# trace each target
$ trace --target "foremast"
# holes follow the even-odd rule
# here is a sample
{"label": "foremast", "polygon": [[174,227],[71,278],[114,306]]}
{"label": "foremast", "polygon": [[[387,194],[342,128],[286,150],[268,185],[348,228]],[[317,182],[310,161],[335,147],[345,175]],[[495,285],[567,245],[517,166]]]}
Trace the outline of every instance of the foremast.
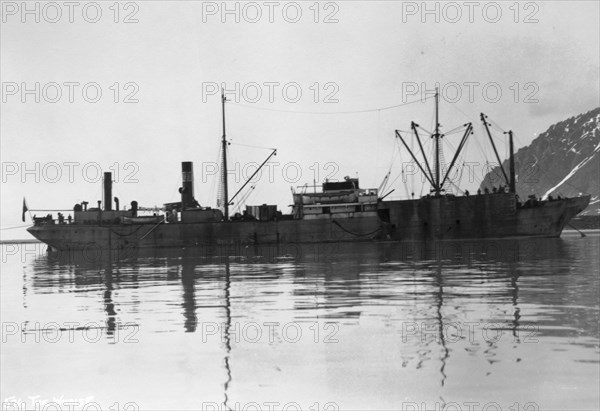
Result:
{"label": "foremast", "polygon": [[435,139],[435,151],[433,167],[433,173],[432,171],[421,141],[418,131],[419,125],[413,122],[411,124],[411,128],[415,135],[423,160],[424,168],[413,151],[402,136],[399,130],[395,130],[395,134],[401,141],[410,154],[413,160],[417,165],[432,187],[431,191],[436,196],[440,196],[443,190],[444,185],[448,179],[450,173],[470,134],[472,134],[472,123],[463,124],[466,128],[462,138],[450,164],[443,176],[440,172],[440,156],[441,152],[440,139],[444,137],[444,134],[440,133],[439,114],[439,94],[437,86],[435,92],[435,130],[430,136]]}
{"label": "foremast", "polygon": [[229,206],[234,204],[233,201],[260,171],[271,158],[276,154],[277,150],[272,148],[270,154],[251,176],[249,177],[241,187],[231,198],[229,197],[228,174],[227,152],[227,148],[230,143],[227,141],[226,128],[225,103],[228,101],[225,96],[225,92],[223,88],[221,89],[222,123],[222,131],[221,150],[222,154],[221,165],[221,186],[219,200],[222,202],[223,208],[224,221],[229,221]]}
{"label": "foremast", "polygon": [[224,92],[224,89],[222,89],[221,97],[222,103],[222,155],[221,180],[223,195],[224,218],[225,222],[229,220],[229,199],[228,194],[227,151],[226,129],[225,112],[225,104],[226,100]]}

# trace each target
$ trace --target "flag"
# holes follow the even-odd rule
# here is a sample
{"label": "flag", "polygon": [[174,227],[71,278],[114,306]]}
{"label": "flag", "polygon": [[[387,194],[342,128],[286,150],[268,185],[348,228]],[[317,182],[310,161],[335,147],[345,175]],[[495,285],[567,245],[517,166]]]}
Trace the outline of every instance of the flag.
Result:
{"label": "flag", "polygon": [[25,198],[23,198],[22,215],[22,221],[25,222],[25,214],[28,210],[28,209]]}

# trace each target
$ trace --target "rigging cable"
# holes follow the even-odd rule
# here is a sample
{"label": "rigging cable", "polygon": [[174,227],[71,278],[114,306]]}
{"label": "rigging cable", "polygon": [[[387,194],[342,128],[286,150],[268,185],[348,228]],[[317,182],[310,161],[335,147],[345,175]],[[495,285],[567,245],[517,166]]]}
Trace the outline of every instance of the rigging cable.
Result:
{"label": "rigging cable", "polygon": [[32,226],[30,225],[32,224],[28,224],[26,225],[22,225],[11,227],[4,227],[0,228],[0,230],[9,230],[23,228]]}
{"label": "rigging cable", "polygon": [[251,145],[239,143],[230,142],[230,145],[240,146],[244,147],[260,149],[271,150],[275,150],[275,148],[258,146]]}
{"label": "rigging cable", "polygon": [[428,99],[434,96],[429,96],[427,97],[412,101],[390,106],[379,108],[350,111],[325,112],[307,111],[276,109],[256,106],[252,106],[244,104],[232,102],[233,106],[237,106],[251,109],[268,111],[289,113],[302,114],[328,115],[337,114],[353,114],[364,113],[388,110],[426,101]]}

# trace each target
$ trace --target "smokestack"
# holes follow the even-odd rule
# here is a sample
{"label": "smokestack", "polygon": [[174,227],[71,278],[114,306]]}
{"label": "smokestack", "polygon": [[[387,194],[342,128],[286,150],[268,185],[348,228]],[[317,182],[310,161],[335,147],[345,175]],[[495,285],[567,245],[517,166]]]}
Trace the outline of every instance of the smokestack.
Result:
{"label": "smokestack", "polygon": [[115,206],[115,210],[118,211],[119,211],[119,199],[118,197],[114,197]]}
{"label": "smokestack", "polygon": [[194,183],[193,172],[193,162],[182,162],[182,187],[180,188],[182,207],[184,209],[189,207],[193,207],[194,203],[194,196],[193,187]]}
{"label": "smokestack", "polygon": [[112,173],[110,172],[105,172],[104,175],[104,210],[107,211],[111,211],[112,209]]}

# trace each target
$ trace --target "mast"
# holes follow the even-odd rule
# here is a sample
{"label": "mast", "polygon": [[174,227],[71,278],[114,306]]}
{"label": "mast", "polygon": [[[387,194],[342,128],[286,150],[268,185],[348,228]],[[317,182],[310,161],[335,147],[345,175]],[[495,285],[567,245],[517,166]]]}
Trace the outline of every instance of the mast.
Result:
{"label": "mast", "polygon": [[440,190],[439,184],[440,180],[439,165],[439,101],[438,90],[436,86],[435,101],[435,132],[434,136],[436,140],[435,159],[436,163],[435,167],[436,171],[435,182],[436,183],[434,188],[436,195],[439,194]]}
{"label": "mast", "polygon": [[510,177],[509,188],[511,193],[516,193],[516,182],[515,171],[514,152],[513,137],[513,133],[510,129],[508,133],[509,135],[509,148],[510,152],[509,165],[509,171]]}
{"label": "mast", "polygon": [[427,180],[431,185],[436,196],[440,195],[443,186],[447,180],[452,169],[461,152],[465,145],[469,135],[472,134],[473,127],[471,122],[464,124],[465,130],[464,134],[445,174],[442,179],[440,171],[440,140],[445,135],[440,133],[439,114],[439,96],[438,89],[436,86],[435,99],[435,131],[431,134],[431,138],[435,138],[435,162],[431,164],[435,169],[432,171],[422,144],[420,138],[418,131],[419,125],[413,122],[410,124],[417,140],[424,161],[424,167],[419,161],[413,151],[402,136],[399,130],[395,130],[396,137],[399,138]]}
{"label": "mast", "polygon": [[440,154],[439,147],[439,141],[440,137],[439,128],[439,98],[438,89],[436,86],[435,99],[435,131],[434,135],[435,141],[435,181],[434,190],[436,195],[439,195],[441,190],[440,181],[439,158]]}
{"label": "mast", "polygon": [[226,134],[225,109],[225,104],[226,100],[224,92],[224,89],[222,89],[221,99],[222,101],[222,132],[223,130],[222,139],[222,180],[224,200],[224,217],[225,221],[229,221],[229,210],[228,187],[227,164],[227,156],[226,151],[227,147]]}

